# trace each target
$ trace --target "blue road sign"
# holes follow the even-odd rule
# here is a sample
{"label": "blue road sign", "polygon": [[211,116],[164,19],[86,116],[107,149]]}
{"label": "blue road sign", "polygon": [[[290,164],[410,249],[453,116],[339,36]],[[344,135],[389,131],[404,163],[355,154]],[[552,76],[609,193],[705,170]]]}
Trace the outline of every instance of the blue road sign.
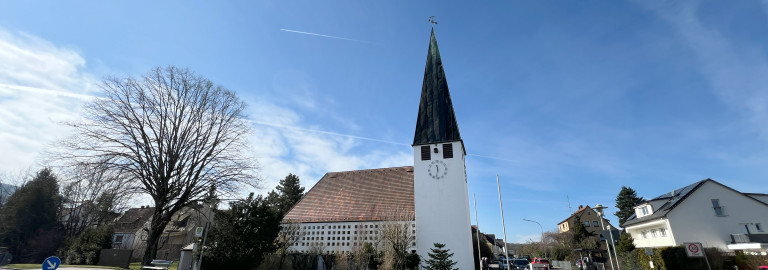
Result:
{"label": "blue road sign", "polygon": [[60,265],[61,264],[61,260],[57,257],[56,256],[53,256],[49,257],[43,262],[42,267],[43,270],[53,270],[57,269]]}

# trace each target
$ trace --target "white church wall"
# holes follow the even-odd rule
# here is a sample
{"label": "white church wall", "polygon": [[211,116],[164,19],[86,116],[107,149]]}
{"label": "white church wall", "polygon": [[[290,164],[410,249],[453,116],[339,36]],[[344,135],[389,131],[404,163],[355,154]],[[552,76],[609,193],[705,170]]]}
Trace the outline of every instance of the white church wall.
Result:
{"label": "white church wall", "polygon": [[[298,227],[291,237],[293,243],[289,249],[290,252],[307,253],[337,254],[339,253],[348,254],[363,246],[365,243],[369,243],[375,247],[380,248],[384,240],[382,237],[384,226],[393,223],[390,221],[371,221],[369,222],[340,222],[318,223],[297,223]],[[417,234],[414,222],[404,222],[412,224],[412,234]],[[415,242],[409,251],[415,252]]]}

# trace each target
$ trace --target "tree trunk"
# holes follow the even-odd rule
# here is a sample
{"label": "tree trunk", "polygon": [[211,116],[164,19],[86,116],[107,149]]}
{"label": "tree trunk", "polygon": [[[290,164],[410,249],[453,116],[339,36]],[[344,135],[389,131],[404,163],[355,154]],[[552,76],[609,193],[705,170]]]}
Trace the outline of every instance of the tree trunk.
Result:
{"label": "tree trunk", "polygon": [[144,255],[142,259],[142,265],[150,265],[152,260],[156,259],[159,242],[161,236],[166,226],[170,222],[170,217],[164,217],[159,209],[163,207],[156,207],[153,215],[152,220],[148,234],[147,241],[147,246]]}

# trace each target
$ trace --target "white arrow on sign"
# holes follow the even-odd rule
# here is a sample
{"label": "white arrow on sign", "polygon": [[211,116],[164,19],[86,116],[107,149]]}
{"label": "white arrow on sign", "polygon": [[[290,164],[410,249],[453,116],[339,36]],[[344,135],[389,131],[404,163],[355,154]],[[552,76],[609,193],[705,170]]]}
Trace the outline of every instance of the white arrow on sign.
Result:
{"label": "white arrow on sign", "polygon": [[49,267],[49,269],[54,269],[56,268],[56,264],[51,262],[49,259],[48,261],[45,261],[48,263]]}

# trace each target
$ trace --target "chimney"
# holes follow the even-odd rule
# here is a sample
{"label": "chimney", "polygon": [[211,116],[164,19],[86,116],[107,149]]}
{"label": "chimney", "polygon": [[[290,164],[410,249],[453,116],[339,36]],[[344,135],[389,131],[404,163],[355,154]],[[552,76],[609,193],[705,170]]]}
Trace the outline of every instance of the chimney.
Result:
{"label": "chimney", "polygon": [[581,210],[583,207],[583,205],[579,205],[578,209]]}

